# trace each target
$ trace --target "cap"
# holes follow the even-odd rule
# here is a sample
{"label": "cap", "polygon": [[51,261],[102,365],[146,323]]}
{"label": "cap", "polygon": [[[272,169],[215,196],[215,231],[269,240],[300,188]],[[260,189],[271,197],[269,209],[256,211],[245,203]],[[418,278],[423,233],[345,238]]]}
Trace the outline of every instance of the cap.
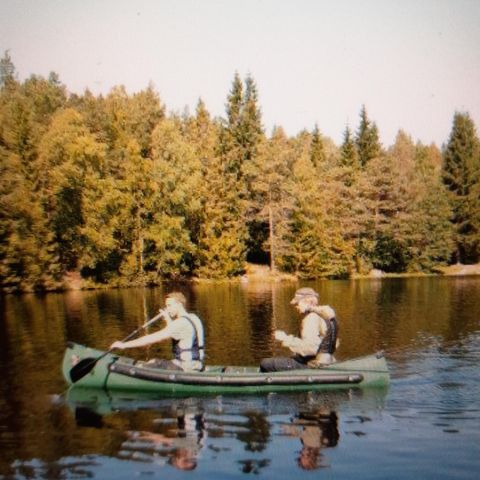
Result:
{"label": "cap", "polygon": [[304,298],[313,296],[317,298],[317,300],[319,296],[317,292],[313,289],[309,287],[303,287],[305,288],[301,288],[296,291],[294,297],[290,303],[294,305],[298,304],[299,301]]}

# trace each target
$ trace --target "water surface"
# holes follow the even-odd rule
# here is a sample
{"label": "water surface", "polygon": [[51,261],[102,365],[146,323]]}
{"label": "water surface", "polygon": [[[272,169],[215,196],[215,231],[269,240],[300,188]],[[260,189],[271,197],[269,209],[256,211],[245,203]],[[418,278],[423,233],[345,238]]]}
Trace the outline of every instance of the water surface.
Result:
{"label": "water surface", "polygon": [[[277,328],[296,333],[299,319],[289,303],[297,284],[244,284],[166,285],[161,288],[76,292],[61,294],[9,296],[0,298],[0,479],[126,478],[237,478],[252,474],[265,478],[294,478],[312,475],[313,471],[331,478],[454,479],[476,478],[480,462],[480,278],[387,279],[356,281],[326,281],[304,284],[318,289],[322,301],[335,307],[341,326],[338,359],[351,358],[384,349],[392,375],[390,388],[383,390],[353,389],[315,393],[173,398],[116,394],[100,391],[68,392],[59,368],[66,342],[70,340],[102,349],[133,331],[161,307],[164,294],[176,288],[187,294],[190,308],[205,321],[208,364],[256,365],[265,356],[284,353],[272,339],[272,331]],[[136,359],[170,355],[168,345],[129,351]]]}

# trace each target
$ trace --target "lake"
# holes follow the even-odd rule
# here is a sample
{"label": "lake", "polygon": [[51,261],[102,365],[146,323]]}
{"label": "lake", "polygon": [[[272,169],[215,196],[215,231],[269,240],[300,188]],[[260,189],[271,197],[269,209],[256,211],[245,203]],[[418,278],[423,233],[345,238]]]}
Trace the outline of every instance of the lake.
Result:
{"label": "lake", "polygon": [[[311,286],[320,293],[321,301],[335,308],[340,324],[340,345],[336,358],[345,359],[384,350],[391,373],[391,385],[386,389],[355,389],[295,394],[162,398],[157,396],[117,395],[103,391],[67,390],[59,368],[67,340],[103,349],[132,332],[162,307],[164,294],[179,289],[188,297],[189,307],[205,321],[208,364],[256,365],[263,357],[285,353],[272,338],[272,330],[279,328],[295,334],[300,318],[289,303],[298,284],[290,283],[243,283],[167,284],[157,288],[66,292],[61,294],[6,296],[0,298],[0,479],[112,479],[155,478],[227,479],[255,475],[260,478],[308,478],[315,474],[330,478],[381,479],[477,479],[480,461],[480,277],[428,278],[303,282],[300,286]],[[169,356],[169,345],[161,345],[127,352],[136,359]]]}

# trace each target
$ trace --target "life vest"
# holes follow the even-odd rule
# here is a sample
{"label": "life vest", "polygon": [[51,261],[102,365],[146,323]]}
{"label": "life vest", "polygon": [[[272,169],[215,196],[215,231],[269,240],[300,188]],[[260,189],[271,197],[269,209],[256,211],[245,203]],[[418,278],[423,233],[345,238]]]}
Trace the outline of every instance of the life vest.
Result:
{"label": "life vest", "polygon": [[200,322],[194,322],[190,317],[186,315],[182,315],[181,319],[182,318],[186,319],[191,325],[193,330],[192,347],[184,349],[180,348],[180,340],[172,339],[172,352],[175,359],[179,361],[185,361],[182,358],[182,353],[187,352],[191,352],[191,361],[203,361],[204,357],[204,348],[203,341],[201,345],[199,339],[204,337],[199,335],[199,329],[202,328]]}
{"label": "life vest", "polygon": [[327,327],[327,331],[321,342],[317,351],[317,353],[324,353],[333,354],[335,353],[339,328],[338,323],[335,317],[328,319],[322,317],[326,323]]}
{"label": "life vest", "polygon": [[321,353],[325,353],[333,355],[336,349],[337,339],[338,335],[339,327],[336,317],[327,318],[321,315],[316,311],[312,309],[309,313],[314,313],[318,316],[325,321],[327,327],[327,331],[322,340],[319,346],[315,355],[311,355],[303,356],[297,354],[294,358],[298,361],[302,363],[307,363],[316,358],[317,355]]}

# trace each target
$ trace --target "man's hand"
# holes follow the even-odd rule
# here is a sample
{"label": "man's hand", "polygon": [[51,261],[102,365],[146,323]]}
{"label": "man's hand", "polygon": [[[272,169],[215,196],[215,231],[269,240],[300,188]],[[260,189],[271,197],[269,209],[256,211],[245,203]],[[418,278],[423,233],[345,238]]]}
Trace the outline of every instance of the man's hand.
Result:
{"label": "man's hand", "polygon": [[162,316],[162,317],[167,324],[168,324],[173,321],[166,309],[159,308],[159,312]]}
{"label": "man's hand", "polygon": [[280,330],[276,330],[274,333],[274,338],[279,341],[283,341],[282,342],[287,338],[287,334],[284,331]]}
{"label": "man's hand", "polygon": [[111,345],[109,349],[111,350],[114,349],[118,349],[122,350],[126,347],[124,347],[124,343],[120,341],[116,341]]}

